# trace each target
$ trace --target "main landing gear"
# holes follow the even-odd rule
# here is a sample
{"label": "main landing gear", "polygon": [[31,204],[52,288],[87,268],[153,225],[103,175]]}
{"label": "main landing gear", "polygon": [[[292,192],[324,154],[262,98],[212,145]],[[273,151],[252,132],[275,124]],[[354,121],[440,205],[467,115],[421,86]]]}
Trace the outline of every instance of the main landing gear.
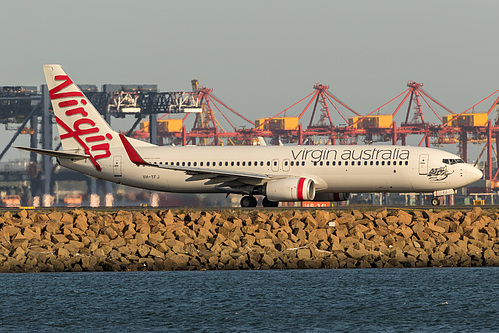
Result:
{"label": "main landing gear", "polygon": [[[256,207],[257,205],[257,199],[253,196],[248,195],[250,196],[243,196],[240,202],[241,207]],[[273,201],[268,200],[267,197],[264,197],[262,204],[263,207],[278,207],[279,202]]]}
{"label": "main landing gear", "polygon": [[440,205],[440,201],[439,198],[435,197],[431,199],[431,202],[432,206],[436,206]]}
{"label": "main landing gear", "polygon": [[240,202],[241,207],[256,207],[257,205],[257,199],[253,196],[243,196]]}

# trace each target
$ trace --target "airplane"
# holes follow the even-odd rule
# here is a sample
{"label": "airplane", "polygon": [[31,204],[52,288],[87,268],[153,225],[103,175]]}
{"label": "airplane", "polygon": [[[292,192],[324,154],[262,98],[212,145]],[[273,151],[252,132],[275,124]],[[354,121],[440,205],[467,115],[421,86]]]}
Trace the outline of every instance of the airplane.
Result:
{"label": "airplane", "polygon": [[259,146],[159,146],[127,137],[113,130],[78,87],[63,70],[60,65],[44,65],[43,68],[62,145],[61,151],[24,147],[17,148],[55,157],[60,165],[93,177],[148,190],[184,193],[219,193],[244,195],[239,203],[243,207],[257,207],[256,195],[263,195],[262,207],[277,207],[279,202],[308,201],[343,201],[349,199],[349,193],[390,192],[402,193],[433,192],[432,205],[440,204],[438,196],[454,193],[457,188],[465,186],[482,178],[482,172],[456,155],[445,151],[421,147],[380,145],[325,145],[305,146],[301,145]]}

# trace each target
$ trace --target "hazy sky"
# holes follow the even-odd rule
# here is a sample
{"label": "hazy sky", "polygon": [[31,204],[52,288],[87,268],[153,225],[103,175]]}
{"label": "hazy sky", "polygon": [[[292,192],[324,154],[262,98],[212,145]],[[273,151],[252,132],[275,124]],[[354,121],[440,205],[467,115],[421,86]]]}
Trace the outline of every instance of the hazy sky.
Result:
{"label": "hazy sky", "polygon": [[[423,82],[425,90],[455,112],[464,110],[499,87],[496,74],[498,66],[497,44],[499,1],[435,1],[293,1],[44,1],[0,0],[0,30],[2,34],[0,72],[0,85],[39,85],[44,83],[42,64],[59,62],[75,82],[91,84],[122,83],[157,84],[161,91],[189,91],[191,78],[198,78],[201,85],[212,88],[218,97],[249,119],[274,115],[313,91],[313,84],[317,82],[330,85],[333,93],[361,114],[367,114],[405,89],[408,80]],[[13,133],[1,125],[0,138],[9,138]],[[17,152],[8,154],[11,159],[25,156]],[[17,144],[28,142],[23,137]]]}

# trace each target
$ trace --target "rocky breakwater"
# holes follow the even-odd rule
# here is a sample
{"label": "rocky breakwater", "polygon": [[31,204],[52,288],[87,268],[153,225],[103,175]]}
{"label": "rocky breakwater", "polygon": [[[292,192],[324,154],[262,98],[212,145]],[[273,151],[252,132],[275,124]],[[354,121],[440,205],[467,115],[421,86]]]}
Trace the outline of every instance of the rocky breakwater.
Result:
{"label": "rocky breakwater", "polygon": [[374,211],[329,211],[325,210],[307,211],[252,211],[232,210],[210,211],[176,211],[169,210],[134,212],[122,211],[111,213],[77,210],[66,212],[51,212],[21,211],[17,213],[6,212],[0,215],[0,272],[92,271],[259,269],[407,267],[476,266],[499,266],[499,212],[475,209],[467,211],[437,210],[420,211],[379,209]]}

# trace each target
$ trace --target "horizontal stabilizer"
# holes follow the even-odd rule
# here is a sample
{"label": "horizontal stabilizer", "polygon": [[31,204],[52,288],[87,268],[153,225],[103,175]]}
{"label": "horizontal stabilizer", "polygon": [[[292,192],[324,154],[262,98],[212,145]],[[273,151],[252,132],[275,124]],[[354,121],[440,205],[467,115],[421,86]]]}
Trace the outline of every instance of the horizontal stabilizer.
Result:
{"label": "horizontal stabilizer", "polygon": [[83,159],[91,157],[88,155],[75,153],[71,153],[62,151],[58,151],[43,149],[27,147],[13,147],[15,148],[28,151],[50,156],[55,157],[74,159]]}

